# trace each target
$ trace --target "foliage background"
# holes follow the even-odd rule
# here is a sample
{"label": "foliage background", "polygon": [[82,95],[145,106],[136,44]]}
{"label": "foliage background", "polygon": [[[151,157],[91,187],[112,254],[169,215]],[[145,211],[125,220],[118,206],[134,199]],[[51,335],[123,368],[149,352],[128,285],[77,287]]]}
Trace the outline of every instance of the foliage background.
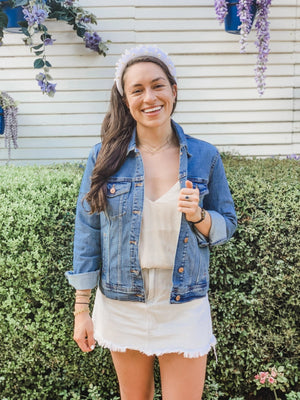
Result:
{"label": "foliage background", "polygon": [[[84,166],[64,164],[45,167],[0,167],[0,338],[1,347],[0,370],[0,400],[36,400],[71,399],[110,400],[119,398],[118,387],[115,374],[108,351],[98,348],[90,354],[83,354],[72,341],[73,318],[73,291],[64,277],[65,270],[71,269],[73,232],[76,199]],[[224,155],[224,163],[237,210],[239,225],[234,238],[225,245],[213,250],[211,260],[211,284],[210,297],[215,334],[218,340],[217,350],[218,364],[211,351],[208,362],[207,380],[204,399],[271,399],[267,391],[254,397],[254,375],[268,365],[283,365],[290,384],[288,391],[297,389],[297,365],[299,358],[298,328],[299,324],[298,294],[299,290],[299,161],[278,159],[250,160]],[[159,375],[156,369],[157,400],[159,397]]]}

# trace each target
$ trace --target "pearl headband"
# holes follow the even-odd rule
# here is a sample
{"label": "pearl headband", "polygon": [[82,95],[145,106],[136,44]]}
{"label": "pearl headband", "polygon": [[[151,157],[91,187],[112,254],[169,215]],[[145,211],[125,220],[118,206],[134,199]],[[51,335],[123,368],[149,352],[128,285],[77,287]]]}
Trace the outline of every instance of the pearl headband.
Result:
{"label": "pearl headband", "polygon": [[122,76],[128,62],[133,59],[137,58],[141,56],[151,56],[156,58],[162,61],[167,67],[170,73],[176,81],[176,70],[174,65],[168,54],[160,49],[155,45],[140,45],[140,46],[126,50],[116,64],[115,80],[118,91],[123,96],[122,80]]}

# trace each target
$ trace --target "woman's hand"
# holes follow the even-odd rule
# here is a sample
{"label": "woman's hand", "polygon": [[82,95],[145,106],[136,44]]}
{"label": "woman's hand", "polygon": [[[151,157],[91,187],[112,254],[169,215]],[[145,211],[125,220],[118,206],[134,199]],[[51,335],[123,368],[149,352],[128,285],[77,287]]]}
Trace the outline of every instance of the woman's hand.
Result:
{"label": "woman's hand", "polygon": [[95,349],[95,344],[93,322],[90,316],[88,311],[85,311],[75,315],[74,328],[74,334],[73,338],[79,347],[83,352],[89,352]]}
{"label": "woman's hand", "polygon": [[178,211],[185,213],[187,221],[194,222],[198,221],[201,217],[201,209],[199,206],[199,188],[193,189],[193,185],[192,182],[187,180],[186,183],[186,187],[181,189],[179,197],[178,206]]}
{"label": "woman's hand", "polygon": [[[185,213],[186,219],[188,221],[194,223],[201,219],[201,209],[199,206],[199,188],[193,189],[193,185],[192,182],[187,180],[186,183],[186,187],[181,189],[179,196],[178,205],[178,211]],[[200,222],[194,225],[200,233],[201,232],[204,236],[208,237],[210,232],[211,224],[211,218],[210,213],[206,211],[204,219]]]}

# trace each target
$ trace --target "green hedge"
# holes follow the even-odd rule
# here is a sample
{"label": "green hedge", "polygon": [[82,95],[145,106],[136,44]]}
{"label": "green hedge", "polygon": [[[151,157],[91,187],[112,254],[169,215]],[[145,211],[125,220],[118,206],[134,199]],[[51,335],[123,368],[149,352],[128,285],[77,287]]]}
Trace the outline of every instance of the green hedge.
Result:
{"label": "green hedge", "polygon": [[[83,168],[79,165],[57,165],[48,167],[0,167],[0,339],[1,347],[0,370],[0,400],[84,400],[110,400],[119,398],[118,387],[109,352],[99,348],[89,354],[83,354],[72,340],[73,318],[73,291],[64,277],[64,271],[71,268],[75,205]],[[297,308],[299,284],[299,162],[292,160],[247,160],[226,155],[224,162],[237,210],[239,226],[234,238],[225,245],[213,250],[211,261],[211,288],[210,295],[214,328],[218,343],[217,348],[218,364],[210,353],[204,399],[248,399],[255,389],[254,375],[268,365],[283,365],[290,384],[289,390],[297,390],[296,375],[299,346],[297,331],[299,324]],[[159,400],[158,377],[156,373],[157,395]],[[269,398],[266,391],[263,400]]]}

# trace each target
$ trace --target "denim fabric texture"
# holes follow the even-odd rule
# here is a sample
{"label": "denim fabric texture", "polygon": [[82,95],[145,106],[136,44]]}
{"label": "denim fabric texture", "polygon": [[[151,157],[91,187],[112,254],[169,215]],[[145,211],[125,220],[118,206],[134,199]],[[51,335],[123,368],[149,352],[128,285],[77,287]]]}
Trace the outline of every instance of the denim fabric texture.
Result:
{"label": "denim fabric texture", "polygon": [[[69,282],[75,289],[92,289],[98,285],[103,294],[112,299],[145,302],[145,292],[138,250],[144,199],[144,172],[141,154],[136,147],[136,132],[134,131],[128,148],[126,160],[118,171],[110,177],[107,186],[107,207],[105,212],[89,215],[89,205],[81,200],[90,189],[90,179],[101,145],[95,145],[90,152],[82,181],[77,204],[75,227],[73,271],[65,272]],[[210,246],[219,245],[230,239],[236,229],[237,221],[233,202],[220,155],[213,145],[184,134],[183,129],[172,120],[172,126],[178,137],[180,148],[179,180],[181,188],[185,187],[186,179],[190,180],[200,193],[199,205],[210,213],[212,222],[210,233],[208,238],[201,234],[192,223],[188,222],[183,213],[173,271],[173,284],[170,296],[170,303],[181,303],[206,296],[209,286],[209,264]]]}

